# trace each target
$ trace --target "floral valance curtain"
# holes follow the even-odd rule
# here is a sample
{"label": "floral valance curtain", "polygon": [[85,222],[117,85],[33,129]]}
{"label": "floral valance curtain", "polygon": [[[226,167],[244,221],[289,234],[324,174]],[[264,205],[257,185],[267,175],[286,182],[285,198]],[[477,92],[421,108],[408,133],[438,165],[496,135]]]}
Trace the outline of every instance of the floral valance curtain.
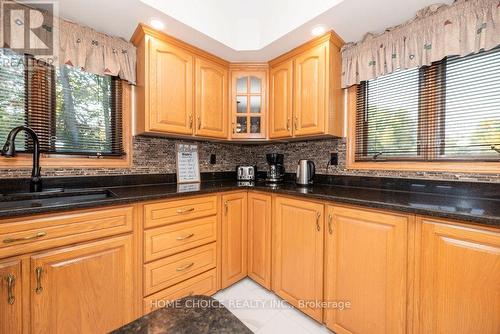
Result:
{"label": "floral valance curtain", "polygon": [[381,35],[367,34],[362,42],[346,44],[342,50],[342,84],[343,88],[383,75],[391,73],[399,69],[406,69],[429,65],[448,56],[463,56],[483,50],[488,50],[500,46],[500,0],[457,0],[451,5],[432,5],[419,11],[415,18],[401,25],[388,29]]}
{"label": "floral valance curtain", "polygon": [[112,37],[83,26],[60,19],[59,22],[59,52],[58,57],[59,63],[77,67],[89,72],[102,75],[108,75],[117,76],[133,84],[136,82],[136,48],[130,43],[120,38]]}
{"label": "floral valance curtain", "polygon": [[[1,9],[0,40],[2,48],[9,48],[15,52],[31,54],[36,58],[50,61],[51,63],[76,67],[88,72],[100,75],[106,75],[117,76],[133,84],[136,82],[136,48],[130,43],[121,38],[113,37],[96,31],[90,28],[53,16],[46,8],[37,8],[29,7],[24,4],[6,0],[0,0]],[[25,41],[25,37],[35,35],[27,30],[28,22],[24,21],[31,16],[30,20],[34,20],[38,17],[45,17],[43,23],[36,31],[36,38],[30,37],[29,45]],[[36,52],[51,38],[54,42],[52,48],[48,54]],[[32,11],[27,15],[25,11],[27,8]]]}

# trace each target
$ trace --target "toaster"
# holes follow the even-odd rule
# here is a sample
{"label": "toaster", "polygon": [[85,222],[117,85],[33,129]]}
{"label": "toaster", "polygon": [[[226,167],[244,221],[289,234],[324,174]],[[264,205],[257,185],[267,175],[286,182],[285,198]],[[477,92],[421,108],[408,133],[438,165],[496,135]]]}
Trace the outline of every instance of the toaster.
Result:
{"label": "toaster", "polygon": [[236,172],[237,170],[237,180],[240,181],[254,181],[256,177],[256,167],[254,166],[238,166]]}

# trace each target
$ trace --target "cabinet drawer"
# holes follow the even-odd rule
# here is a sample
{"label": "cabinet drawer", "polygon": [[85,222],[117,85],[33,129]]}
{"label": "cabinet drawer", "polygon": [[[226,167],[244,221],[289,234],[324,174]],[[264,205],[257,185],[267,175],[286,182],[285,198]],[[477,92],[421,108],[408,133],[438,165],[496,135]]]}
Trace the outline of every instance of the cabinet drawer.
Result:
{"label": "cabinet drawer", "polygon": [[206,272],[201,274],[152,295],[150,297],[144,298],[144,312],[148,313],[156,309],[166,306],[167,303],[190,295],[212,295],[217,292],[216,279],[217,277],[215,268]]}
{"label": "cabinet drawer", "polygon": [[144,239],[145,249],[144,257],[146,262],[154,260],[205,244],[216,241],[217,231],[217,216],[212,216],[194,220],[165,226],[144,231]]}
{"label": "cabinet drawer", "polygon": [[41,250],[93,239],[129,232],[133,230],[134,206],[121,206],[112,208],[87,210],[58,214],[49,214],[32,217],[27,217],[17,218],[0,221],[0,258],[19,254]]}
{"label": "cabinet drawer", "polygon": [[152,203],[144,205],[144,224],[145,228],[160,226],[207,216],[214,215],[217,213],[217,195],[208,196],[163,202]]}
{"label": "cabinet drawer", "polygon": [[208,270],[216,267],[216,242],[193,249],[144,265],[144,294],[147,295],[154,293],[178,283]]}

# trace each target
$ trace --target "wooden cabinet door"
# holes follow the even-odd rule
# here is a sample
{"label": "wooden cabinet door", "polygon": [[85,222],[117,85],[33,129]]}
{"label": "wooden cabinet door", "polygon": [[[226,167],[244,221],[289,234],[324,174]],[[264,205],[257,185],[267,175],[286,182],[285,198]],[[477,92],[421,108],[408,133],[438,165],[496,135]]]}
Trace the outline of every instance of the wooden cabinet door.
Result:
{"label": "wooden cabinet door", "polygon": [[350,302],[350,308],[337,308],[326,306],[325,311],[325,324],[337,334],[352,333],[405,333],[406,329],[407,238],[407,232],[410,216],[338,206],[327,206],[325,271],[325,302]]}
{"label": "wooden cabinet door", "polygon": [[327,58],[327,44],[325,43],[304,52],[295,59],[294,68],[294,136],[301,136],[323,134],[325,131],[325,120],[327,113],[327,101],[328,97],[327,90],[327,73],[328,69]]}
{"label": "wooden cabinet door", "polygon": [[420,267],[419,271],[420,275],[420,322],[420,330],[415,329],[414,333],[500,333],[500,233],[496,231],[478,229],[471,227],[453,226],[437,219],[419,218],[417,222],[421,224]]}
{"label": "wooden cabinet door", "polygon": [[7,259],[0,261],[0,333],[22,333],[23,318],[23,307],[22,288],[23,284],[22,277],[22,268],[21,261],[16,259]]}
{"label": "wooden cabinet door", "polygon": [[191,135],[193,131],[193,56],[188,52],[151,37],[149,48],[149,67],[148,74],[146,79],[149,84],[149,112],[146,116],[147,123],[150,131],[177,134]]}
{"label": "wooden cabinet door", "polygon": [[228,98],[228,71],[225,67],[201,58],[196,58],[195,65],[196,70],[195,74],[196,98],[195,110],[196,118],[196,135],[200,136],[218,138],[228,138],[228,112],[227,108]]}
{"label": "wooden cabinet door", "polygon": [[269,138],[277,138],[292,137],[292,128],[293,96],[292,92],[293,88],[293,61],[290,60],[270,69],[269,92],[269,108],[270,112],[269,121]]}
{"label": "wooden cabinet door", "polygon": [[248,195],[248,276],[269,290],[271,287],[271,210],[272,204],[271,195],[250,192]]}
{"label": "wooden cabinet door", "polygon": [[308,315],[318,321],[322,321],[322,308],[309,305],[303,305],[301,301],[307,301],[308,303],[321,302],[323,298],[323,242],[324,238],[323,229],[324,222],[323,217],[324,208],[322,204],[301,200],[282,197],[276,197],[274,207],[272,260],[273,260],[272,273],[272,288],[277,294]]}
{"label": "wooden cabinet door", "polygon": [[221,278],[222,288],[227,287],[242,279],[247,276],[247,192],[240,192],[238,193],[227,194],[222,196],[223,209],[222,218],[222,263]]}
{"label": "wooden cabinet door", "polygon": [[231,125],[232,139],[262,139],[267,137],[267,103],[266,94],[267,70],[231,70]]}
{"label": "wooden cabinet door", "polygon": [[31,333],[106,333],[123,325],[133,320],[135,316],[136,301],[134,297],[134,285],[133,272],[137,270],[133,265],[132,236],[122,236],[47,252],[32,256],[31,261]]}

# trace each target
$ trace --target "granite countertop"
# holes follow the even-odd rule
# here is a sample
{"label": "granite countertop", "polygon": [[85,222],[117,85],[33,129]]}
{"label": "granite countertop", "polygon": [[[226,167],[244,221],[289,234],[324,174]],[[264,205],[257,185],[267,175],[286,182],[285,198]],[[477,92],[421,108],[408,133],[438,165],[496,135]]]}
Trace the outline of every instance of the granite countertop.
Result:
{"label": "granite countertop", "polygon": [[482,195],[472,192],[465,194],[432,193],[421,191],[406,191],[380,188],[324,184],[317,184],[306,187],[300,187],[292,182],[287,182],[277,185],[270,185],[263,182],[257,182],[251,185],[231,180],[213,180],[194,185],[178,185],[174,183],[168,183],[148,185],[115,186],[102,188],[109,193],[109,197],[93,197],[91,189],[80,189],[81,193],[89,192],[89,196],[77,197],[70,199],[64,197],[52,199],[46,204],[35,200],[9,204],[0,202],[0,217],[10,217],[60,211],[131,203],[145,201],[213,193],[242,189],[252,189],[272,193],[290,195],[339,203],[352,204],[375,208],[394,210],[404,212],[459,220],[486,226],[500,227],[500,198],[498,194],[490,194]]}
{"label": "granite countertop", "polygon": [[171,303],[164,308],[159,309],[144,316],[110,333],[113,334],[161,334],[165,333],[172,334],[193,334],[218,333],[222,334],[239,333],[243,334],[252,332],[237,318],[226,308],[216,300],[211,297],[203,296],[186,297]]}

